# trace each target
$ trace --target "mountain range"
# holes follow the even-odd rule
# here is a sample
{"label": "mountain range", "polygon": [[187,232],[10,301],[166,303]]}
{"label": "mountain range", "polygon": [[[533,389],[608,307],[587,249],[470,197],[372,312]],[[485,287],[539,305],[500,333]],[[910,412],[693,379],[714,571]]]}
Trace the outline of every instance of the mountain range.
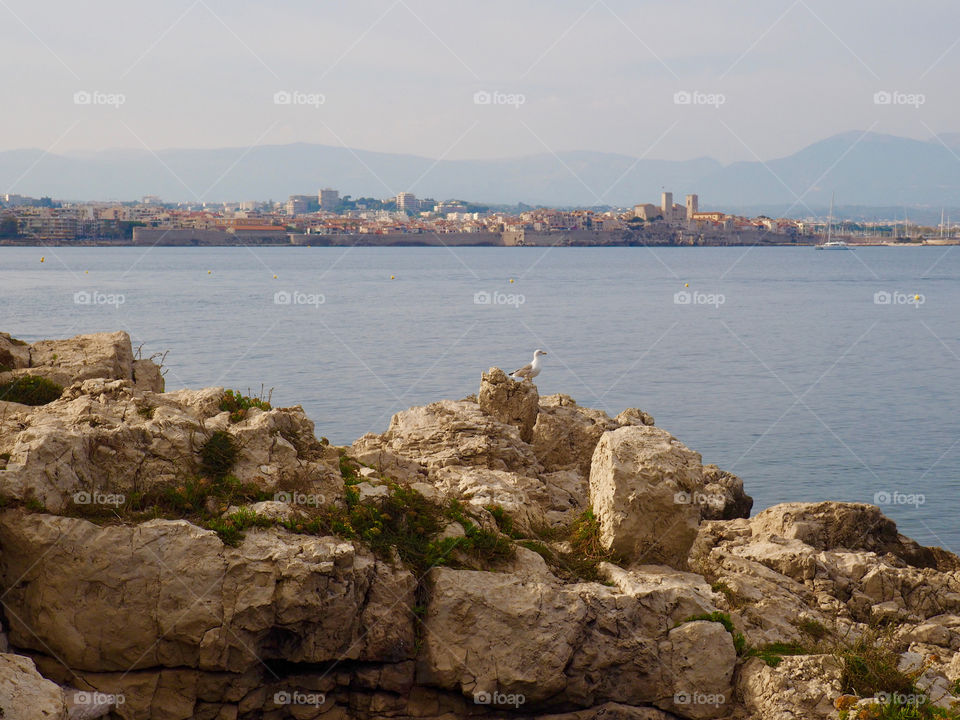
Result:
{"label": "mountain range", "polygon": [[829,137],[784,158],[725,164],[709,157],[682,161],[639,159],[622,154],[587,151],[536,154],[512,158],[451,160],[302,143],[241,148],[145,150],[111,150],[57,154],[31,149],[0,151],[0,186],[14,193],[66,200],[134,200],[152,194],[169,201],[283,199],[292,194],[314,194],[319,187],[332,187],[352,196],[390,197],[400,191],[414,191],[419,197],[456,198],[480,203],[564,206],[625,205],[657,201],[662,189],[673,190],[677,202],[687,193],[698,193],[703,209],[718,208],[733,212],[760,207],[801,217],[826,207],[834,196],[842,206],[928,207],[960,206],[960,133],[944,134],[926,141],[888,135],[853,131]]}

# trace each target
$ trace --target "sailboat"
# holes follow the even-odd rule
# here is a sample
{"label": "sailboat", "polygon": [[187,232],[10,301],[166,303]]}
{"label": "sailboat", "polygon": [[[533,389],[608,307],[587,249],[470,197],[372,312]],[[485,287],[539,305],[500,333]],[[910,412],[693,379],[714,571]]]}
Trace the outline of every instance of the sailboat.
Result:
{"label": "sailboat", "polygon": [[825,242],[822,243],[815,246],[816,250],[844,250],[849,249],[849,245],[845,242],[841,240],[832,240],[832,216],[834,204],[834,195],[832,195],[827,227],[827,236]]}

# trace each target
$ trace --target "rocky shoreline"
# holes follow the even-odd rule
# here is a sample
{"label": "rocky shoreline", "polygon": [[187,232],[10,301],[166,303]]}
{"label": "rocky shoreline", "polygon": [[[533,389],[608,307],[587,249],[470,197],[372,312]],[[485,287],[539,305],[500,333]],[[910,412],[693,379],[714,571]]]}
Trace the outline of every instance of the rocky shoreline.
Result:
{"label": "rocky shoreline", "polygon": [[636,408],[612,418],[562,395],[540,397],[533,383],[515,383],[496,367],[483,374],[477,396],[412,408],[394,415],[388,430],[337,448],[318,436],[300,407],[272,408],[267,400],[218,388],[164,392],[162,370],[150,360],[135,358],[125,332],[26,344],[0,332],[0,710],[8,718],[236,719],[517,718],[576,720],[950,718],[960,690],[960,558],[905,538],[875,506],[846,503],[781,504],[750,517],[752,502],[739,478],[710,464]]}

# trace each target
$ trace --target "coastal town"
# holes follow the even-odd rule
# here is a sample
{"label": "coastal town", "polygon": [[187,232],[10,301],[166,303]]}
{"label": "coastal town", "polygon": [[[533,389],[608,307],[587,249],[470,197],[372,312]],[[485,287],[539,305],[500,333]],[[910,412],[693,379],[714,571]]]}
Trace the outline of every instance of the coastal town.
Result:
{"label": "coastal town", "polygon": [[956,242],[948,223],[933,228],[902,222],[834,222],[832,218],[746,217],[717,210],[701,211],[697,194],[687,194],[684,203],[675,203],[672,192],[663,192],[658,203],[641,203],[629,208],[549,208],[488,206],[460,200],[437,200],[403,192],[387,199],[355,198],[326,187],[311,195],[292,195],[286,200],[203,203],[166,202],[152,195],[135,202],[70,202],[11,194],[0,196],[0,244],[141,245],[200,246],[232,245],[509,246],[670,245],[681,246],[740,245],[816,245],[828,234],[852,244],[952,244]]}

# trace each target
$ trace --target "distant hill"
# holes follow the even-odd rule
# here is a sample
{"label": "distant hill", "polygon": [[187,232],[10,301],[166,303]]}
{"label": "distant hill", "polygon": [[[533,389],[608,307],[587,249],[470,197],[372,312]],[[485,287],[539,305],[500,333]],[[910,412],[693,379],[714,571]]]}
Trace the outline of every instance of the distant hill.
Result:
{"label": "distant hill", "polygon": [[507,159],[445,160],[302,143],[253,148],[173,149],[152,154],[141,150],[111,150],[91,153],[47,154],[33,149],[0,152],[0,187],[22,194],[72,200],[133,200],[149,194],[169,200],[205,200],[284,199],[292,193],[312,194],[320,187],[333,187],[353,196],[385,197],[409,189],[421,197],[458,198],[479,202],[562,206],[603,204],[620,205],[657,201],[662,187],[673,191],[678,202],[686,192],[698,192],[703,208],[788,207],[795,203],[792,215],[827,206],[834,192],[839,205],[940,207],[960,204],[960,132],[925,141],[872,133],[848,132],[817,142],[790,156],[762,162],[739,162],[727,165],[708,158],[685,161],[638,159],[625,155],[584,151],[532,155]]}

